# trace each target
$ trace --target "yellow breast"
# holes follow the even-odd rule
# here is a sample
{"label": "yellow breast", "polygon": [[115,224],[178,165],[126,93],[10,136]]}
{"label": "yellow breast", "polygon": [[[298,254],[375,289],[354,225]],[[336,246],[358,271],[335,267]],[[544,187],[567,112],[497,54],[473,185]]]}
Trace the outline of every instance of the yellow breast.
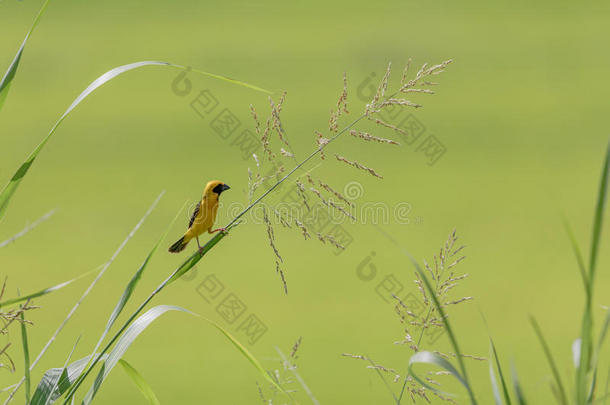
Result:
{"label": "yellow breast", "polygon": [[215,220],[217,212],[218,206],[218,200],[214,201],[210,201],[205,197],[200,203],[199,211],[189,231],[192,232],[193,236],[198,236],[207,231],[211,230]]}

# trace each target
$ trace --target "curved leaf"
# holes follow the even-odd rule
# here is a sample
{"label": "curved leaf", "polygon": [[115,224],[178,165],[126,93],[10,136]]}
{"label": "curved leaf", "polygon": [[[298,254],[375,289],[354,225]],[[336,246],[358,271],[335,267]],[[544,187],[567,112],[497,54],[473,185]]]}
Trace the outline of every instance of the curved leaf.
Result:
{"label": "curved leaf", "polygon": [[98,266],[98,268],[85,273],[72,279],[54,286],[46,288],[42,290],[23,296],[18,297],[11,299],[5,301],[0,303],[0,308],[15,304],[38,297],[43,296],[67,286],[75,281],[80,279],[90,274],[94,271],[98,270],[102,266]]}
{"label": "curved leaf", "polygon": [[432,391],[446,395],[452,395],[441,391],[431,386],[423,379],[413,372],[413,366],[418,363],[422,363],[437,366],[443,368],[451,374],[470,392],[470,387],[463,377],[451,363],[442,357],[434,353],[426,351],[420,351],[411,356],[409,363],[409,374],[423,386]]}
{"label": "curved leaf", "polygon": [[97,353],[99,347],[116,320],[124,308],[134,291],[148,264],[174,224],[180,214],[184,210],[184,205],[176,215],[157,242],[146,257],[144,261],[135,273],[127,285],[122,295],[119,299],[107,322],[107,324],[92,353]]}
{"label": "curved leaf", "polygon": [[[503,405],[498,386],[493,367],[493,364],[491,360],[488,361],[489,368],[490,382],[491,382],[494,399],[496,405]],[[491,349],[490,352],[490,358],[492,357],[491,354]]]}
{"label": "curved leaf", "polygon": [[[267,372],[259,361],[250,353],[248,349],[244,346],[226,330],[216,323],[206,318],[180,307],[167,305],[161,305],[152,308],[135,320],[121,336],[117,343],[109,354],[90,389],[82,403],[84,405],[91,403],[101,385],[107,376],[141,332],[145,329],[156,319],[167,311],[174,310],[185,312],[199,317],[219,330],[262,375],[269,382],[281,392],[287,393]],[[67,403],[77,390],[79,384],[74,386],[72,392],[68,394],[64,403]],[[98,359],[92,362],[87,371],[89,371],[97,364]]]}
{"label": "curved leaf", "polygon": [[563,385],[559,371],[552,355],[549,347],[547,343],[537,322],[533,316],[530,316],[530,321],[539,340],[552,372],[558,390],[557,395],[559,402],[563,405],[567,405],[568,401],[565,389]]}
{"label": "curved leaf", "polygon": [[119,362],[127,374],[132,380],[142,394],[147,400],[151,405],[160,405],[160,403],[151,387],[144,379],[138,371],[134,368],[125,360],[121,359]]}
{"label": "curved leaf", "polygon": [[24,368],[25,388],[25,392],[26,404],[30,403],[31,386],[30,365],[29,347],[27,333],[25,318],[22,311],[20,315],[21,319],[21,326],[22,344],[24,355]]}
{"label": "curved leaf", "polygon": [[90,355],[61,368],[53,368],[45,372],[32,397],[31,405],[46,405],[48,400],[51,403],[57,400],[70,386],[83,371],[90,359]]}
{"label": "curved leaf", "polygon": [[511,369],[512,372],[513,384],[515,395],[516,400],[519,405],[527,405],[518,377],[515,365],[513,363]]}
{"label": "curved leaf", "polygon": [[[78,344],[80,340],[81,336],[79,336],[76,341],[73,347],[66,360],[62,369],[62,374],[67,371],[67,367]],[[55,392],[59,383],[59,379],[56,379],[50,391],[48,391],[49,394],[44,403],[44,405],[47,405],[51,403],[51,393]]]}
{"label": "curved leaf", "polygon": [[[183,308],[177,306],[161,305],[152,308],[133,322],[120,338],[117,343],[104,362],[94,382],[82,402],[83,405],[90,404],[97,393],[100,387],[109,374],[131,345],[142,332],[155,320],[160,316],[169,311],[180,311],[192,314],[191,312]],[[93,367],[95,363],[90,366]]]}
{"label": "curved leaf", "polygon": [[[117,67],[105,73],[92,82],[73,102],[57,121],[46,136],[36,148],[31,153],[26,160],[15,173],[9,182],[0,193],[0,221],[6,213],[9,202],[23,178],[27,173],[42,149],[66,117],[88,96],[95,90],[116,77],[126,72],[146,66],[166,66],[181,69],[186,69],[186,67],[165,62],[157,61],[142,61]],[[256,86],[222,76],[198,70],[194,70],[194,72],[260,91],[269,92]]]}
{"label": "curved leaf", "polygon": [[491,349],[496,365],[502,386],[505,401],[507,405],[511,405],[511,401],[506,381],[504,376],[495,345],[491,336],[489,337],[490,341]]}
{"label": "curved leaf", "polygon": [[0,82],[0,110],[1,110],[6,99],[12,82],[15,76],[25,47],[28,40],[38,23],[48,4],[49,0],[45,0],[24,39],[17,53],[4,76]]}

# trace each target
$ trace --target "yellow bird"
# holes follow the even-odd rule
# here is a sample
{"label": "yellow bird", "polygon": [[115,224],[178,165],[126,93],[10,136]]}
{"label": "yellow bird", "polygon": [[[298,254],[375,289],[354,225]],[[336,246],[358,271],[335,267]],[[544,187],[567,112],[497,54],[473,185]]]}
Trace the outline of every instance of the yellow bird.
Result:
{"label": "yellow bird", "polygon": [[220,194],[230,188],[229,186],[220,181],[215,180],[208,182],[204,190],[202,199],[195,209],[189,223],[189,227],[182,238],[181,238],[169,248],[169,252],[174,253],[182,252],[192,238],[196,238],[199,249],[202,249],[198,237],[206,231],[211,234],[218,231],[226,232],[224,228],[212,229],[217,213],[219,198]]}

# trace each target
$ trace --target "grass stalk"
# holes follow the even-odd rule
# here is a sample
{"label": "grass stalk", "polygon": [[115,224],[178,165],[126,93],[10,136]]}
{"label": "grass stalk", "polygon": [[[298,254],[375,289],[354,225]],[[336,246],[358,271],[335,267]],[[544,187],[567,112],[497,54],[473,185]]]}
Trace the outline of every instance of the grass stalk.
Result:
{"label": "grass stalk", "polygon": [[[109,260],[105,263],[100,271],[95,278],[82,295],[59,326],[32,363],[29,370],[32,371],[55,340],[64,327],[72,317],[81,304],[119,254],[139,229],[141,226],[157,205],[164,193],[163,191],[149,208],[145,214],[131,231],[113,254]],[[13,389],[5,401],[4,405],[8,404],[12,399],[16,392],[25,381],[25,377],[23,377]]]}

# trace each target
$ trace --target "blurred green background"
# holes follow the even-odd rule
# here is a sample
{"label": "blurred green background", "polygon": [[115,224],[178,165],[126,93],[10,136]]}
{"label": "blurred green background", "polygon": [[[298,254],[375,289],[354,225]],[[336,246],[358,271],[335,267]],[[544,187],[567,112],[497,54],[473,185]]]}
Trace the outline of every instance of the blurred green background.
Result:
{"label": "blurred green background", "polygon": [[[344,137],[331,150],[359,160],[384,174],[383,182],[327,159],[314,173],[339,189],[350,180],[362,184],[361,202],[410,203],[410,223],[380,225],[418,259],[431,259],[454,226],[467,249],[461,269],[471,275],[454,294],[475,297],[450,314],[465,353],[488,356],[488,339],[483,313],[506,366],[514,360],[531,403],[550,403],[549,371],[526,316],[537,316],[565,375],[573,375],[570,346],[579,333],[583,296],[578,271],[560,220],[566,214],[586,251],[600,169],[607,139],[608,51],[609,4],[561,2],[285,2],[109,1],[101,2],[52,1],[29,42],[0,119],[0,178],[4,184],[70,103],[94,79],[112,67],[142,60],[164,60],[234,77],[275,91],[288,90],[282,121],[299,158],[314,148],[313,130],[326,130],[329,111],[340,95],[342,71],[348,72],[352,117],[364,108],[355,88],[374,71],[379,79],[389,61],[393,61],[395,80],[409,56],[416,66],[452,58],[456,61],[438,79],[437,96],[412,97],[426,105],[415,116],[446,146],[446,153],[431,167],[414,146],[369,145]],[[82,274],[107,260],[161,191],[167,190],[160,204],[92,292],[34,373],[36,379],[48,368],[61,366],[78,335],[83,335],[74,357],[89,354],[124,286],[183,203],[197,200],[206,181],[216,177],[233,186],[223,197],[224,203],[244,202],[249,161],[243,160],[238,150],[211,130],[209,117],[202,119],[188,105],[199,90],[208,89],[247,126],[251,126],[247,105],[253,103],[264,117],[267,111],[266,95],[192,74],[193,94],[179,98],[170,88],[178,70],[151,67],[125,74],[97,91],[66,120],[40,156],[14,198],[0,230],[2,241],[51,209],[58,209],[52,218],[1,252],[2,276],[8,276],[9,295],[34,291]],[[285,257],[289,294],[284,296],[262,225],[241,225],[200,263],[196,275],[165,290],[154,302],[179,305],[209,317],[235,332],[195,290],[206,274],[213,273],[265,323],[269,331],[249,349],[270,368],[278,367],[276,345],[287,353],[298,336],[303,336],[298,369],[320,403],[391,404],[391,398],[376,374],[363,363],[340,357],[343,352],[364,354],[403,373],[410,351],[392,343],[404,337],[393,309],[374,292],[383,275],[393,274],[415,293],[412,269],[405,257],[370,224],[345,225],[355,241],[339,256],[313,239],[305,243],[297,232],[278,231],[278,246]],[[260,402],[255,381],[263,382],[252,366],[213,328],[185,314],[168,314],[143,333],[125,357],[145,376],[163,403],[243,404]],[[36,354],[89,283],[91,277],[35,302],[43,308],[30,313],[32,350]],[[0,68],[6,70],[42,2],[6,0],[0,2]],[[134,303],[141,301],[182,259],[164,251],[184,230],[188,215],[182,214],[138,288]],[[146,403],[121,370],[116,370],[101,390],[98,403]],[[609,252],[603,240],[595,312],[600,320],[610,292]],[[492,403],[486,362],[472,362],[469,368],[482,403]],[[373,251],[378,278],[367,283],[356,276],[356,267]],[[15,381],[23,368],[13,375],[0,370],[3,386]],[[231,217],[221,210],[218,225],[226,223]],[[449,349],[445,337],[436,342],[440,349]],[[296,395],[301,403],[310,403],[302,391]],[[391,132],[376,130],[376,135],[391,137]],[[16,344],[13,357],[22,364]]]}

